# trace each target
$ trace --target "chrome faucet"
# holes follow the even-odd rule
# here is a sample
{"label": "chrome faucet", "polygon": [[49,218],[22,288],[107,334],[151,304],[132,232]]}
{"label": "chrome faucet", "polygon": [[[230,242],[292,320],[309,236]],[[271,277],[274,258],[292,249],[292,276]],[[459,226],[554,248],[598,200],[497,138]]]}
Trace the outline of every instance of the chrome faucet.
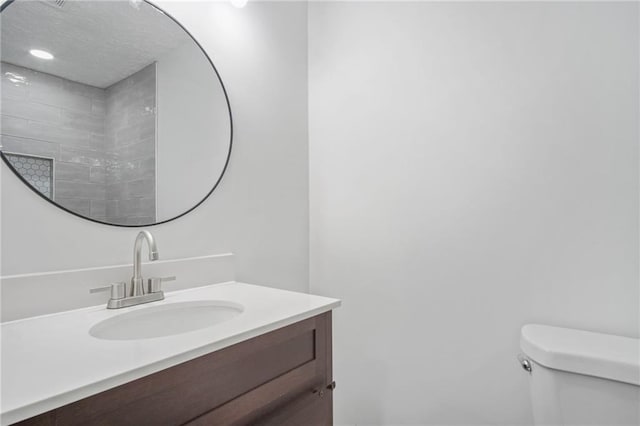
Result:
{"label": "chrome faucet", "polygon": [[149,260],[152,261],[158,260],[159,256],[156,243],[154,237],[149,231],[143,230],[138,234],[134,244],[133,276],[131,279],[131,283],[130,296],[139,296],[145,294],[143,283],[143,279],[141,275],[141,260],[142,244],[143,240],[146,240],[149,251]]}
{"label": "chrome faucet", "polygon": [[149,251],[149,260],[154,261],[159,259],[157,247],[154,237],[149,231],[143,230],[137,236],[134,245],[133,275],[130,281],[130,287],[128,290],[126,282],[119,282],[113,283],[107,286],[91,289],[90,293],[106,291],[110,291],[111,296],[107,304],[107,308],[112,309],[116,309],[165,299],[164,298],[164,293],[161,288],[161,282],[176,280],[176,276],[161,278],[155,277],[147,279],[148,283],[145,289],[141,270],[142,266],[141,257],[143,243],[146,239]]}

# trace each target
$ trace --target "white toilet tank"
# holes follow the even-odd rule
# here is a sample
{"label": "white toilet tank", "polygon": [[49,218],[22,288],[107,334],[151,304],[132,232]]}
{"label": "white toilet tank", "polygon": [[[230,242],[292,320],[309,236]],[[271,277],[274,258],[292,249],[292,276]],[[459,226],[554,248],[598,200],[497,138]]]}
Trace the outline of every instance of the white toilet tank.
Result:
{"label": "white toilet tank", "polygon": [[533,324],[523,326],[521,333],[521,348],[523,353],[519,358],[524,368],[530,370],[530,388],[535,425],[600,425],[604,426],[625,425],[640,426],[640,339]]}

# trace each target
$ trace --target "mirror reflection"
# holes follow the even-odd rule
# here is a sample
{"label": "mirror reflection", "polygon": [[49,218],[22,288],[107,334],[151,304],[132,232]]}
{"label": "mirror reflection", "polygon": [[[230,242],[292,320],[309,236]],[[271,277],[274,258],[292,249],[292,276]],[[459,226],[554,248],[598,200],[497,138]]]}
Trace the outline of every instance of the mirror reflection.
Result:
{"label": "mirror reflection", "polygon": [[225,91],[214,67],[197,43],[177,22],[145,1],[112,1],[16,0],[5,7],[0,16],[1,32],[1,143],[3,158],[31,189],[64,209],[95,221],[126,226],[148,225],[173,219],[198,205],[215,188],[227,164],[231,142],[231,118]]}

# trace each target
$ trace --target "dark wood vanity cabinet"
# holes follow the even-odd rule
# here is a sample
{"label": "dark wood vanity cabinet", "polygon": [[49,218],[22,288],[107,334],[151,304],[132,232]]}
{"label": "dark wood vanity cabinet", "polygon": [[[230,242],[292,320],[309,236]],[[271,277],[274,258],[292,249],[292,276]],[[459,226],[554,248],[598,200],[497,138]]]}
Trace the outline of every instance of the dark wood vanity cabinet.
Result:
{"label": "dark wood vanity cabinet", "polygon": [[327,312],[161,371],[18,423],[20,425],[116,425],[120,426],[167,425],[251,425],[304,426],[332,424],[332,382],[331,312]]}

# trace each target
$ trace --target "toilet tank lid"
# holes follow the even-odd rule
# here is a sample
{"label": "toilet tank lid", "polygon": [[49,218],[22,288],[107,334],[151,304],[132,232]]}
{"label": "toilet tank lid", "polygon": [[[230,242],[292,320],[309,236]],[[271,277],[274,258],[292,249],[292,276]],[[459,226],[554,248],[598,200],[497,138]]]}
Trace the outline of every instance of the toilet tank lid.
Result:
{"label": "toilet tank lid", "polygon": [[624,382],[640,386],[640,339],[626,337],[565,328],[534,324],[529,324],[522,327],[520,343],[522,351],[535,362],[549,368]]}

